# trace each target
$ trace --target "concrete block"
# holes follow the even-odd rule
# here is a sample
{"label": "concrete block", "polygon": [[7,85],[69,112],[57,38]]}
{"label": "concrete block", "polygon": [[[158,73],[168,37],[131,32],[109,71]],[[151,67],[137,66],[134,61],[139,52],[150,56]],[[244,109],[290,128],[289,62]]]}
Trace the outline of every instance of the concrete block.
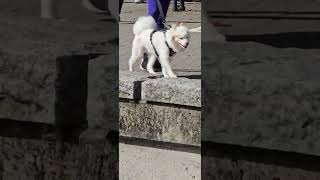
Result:
{"label": "concrete block", "polygon": [[4,179],[65,179],[73,180],[82,179],[95,179],[99,178],[110,179],[118,179],[118,150],[117,146],[111,146],[107,142],[101,145],[93,144],[75,144],[73,143],[37,140],[1,137],[0,142],[2,145],[0,148],[0,153],[1,177]]}
{"label": "concrete block", "polygon": [[319,99],[320,93],[319,73],[320,64],[318,55],[320,50],[284,49],[280,49],[254,43],[228,43],[223,45],[213,44],[208,44],[204,46],[204,52],[211,52],[207,54],[203,54],[205,68],[201,71],[206,78],[203,81],[203,109],[202,140],[207,141],[245,146],[279,150],[316,155],[320,155],[320,147],[318,142],[319,130],[320,127],[318,121],[320,114],[320,103]]}
{"label": "concrete block", "polygon": [[[89,60],[88,73],[88,91],[86,109],[87,107],[87,114],[88,124],[90,128],[102,128],[118,130],[118,117],[119,111],[118,104],[119,100],[118,96],[119,92],[118,83],[118,71],[117,64],[118,54],[111,54],[107,56],[102,56],[95,59]],[[114,51],[118,48],[115,46],[111,47]]]}
{"label": "concrete block", "polygon": [[183,78],[171,79],[162,78],[160,79],[153,79],[142,82],[142,100],[154,102],[158,102],[172,104],[184,105],[188,106],[201,107],[201,79],[191,79]]}
{"label": "concrete block", "polygon": [[160,77],[160,75],[154,75],[144,72],[134,72],[124,71],[120,71],[119,74],[119,96],[120,98],[133,99],[137,100],[141,99],[141,83],[146,80],[150,78]]}
{"label": "concrete block", "polygon": [[[231,180],[242,179],[249,180],[256,179],[267,180],[271,179],[276,180],[316,180],[320,178],[320,174],[319,171],[312,171],[301,168],[297,168],[288,166],[283,166],[279,165],[260,162],[250,161],[238,159],[222,158],[213,157],[207,156],[209,157],[202,157],[202,179],[207,180],[216,179]],[[260,155],[263,156],[263,154]]]}
{"label": "concrete block", "polygon": [[[106,33],[105,27],[108,23],[111,29],[115,23],[107,22],[95,22],[91,21],[75,22],[66,20],[64,21],[41,21],[37,18],[26,17],[21,18],[5,15],[0,15],[0,33],[3,34],[3,39],[0,43],[0,118],[47,123],[53,124],[56,118],[55,105],[64,106],[61,98],[55,95],[64,93],[59,91],[59,87],[68,88],[68,92],[73,91],[80,92],[80,88],[86,88],[86,86],[77,86],[71,87],[72,82],[78,82],[79,78],[86,79],[87,75],[87,61],[101,55],[109,54],[115,53],[111,48],[107,48],[108,45],[116,47],[114,35],[110,33]],[[78,108],[73,107],[73,110],[68,111],[69,113]],[[73,63],[73,69],[70,67]],[[75,81],[69,79],[75,78]],[[72,96],[63,96],[66,98]],[[94,33],[91,32],[94,28]]]}
{"label": "concrete block", "polygon": [[184,144],[195,145],[199,146],[201,142],[201,111],[198,109],[176,107],[172,106],[160,105],[155,105],[142,103],[120,102],[120,135],[124,136],[140,138],[161,141]]}

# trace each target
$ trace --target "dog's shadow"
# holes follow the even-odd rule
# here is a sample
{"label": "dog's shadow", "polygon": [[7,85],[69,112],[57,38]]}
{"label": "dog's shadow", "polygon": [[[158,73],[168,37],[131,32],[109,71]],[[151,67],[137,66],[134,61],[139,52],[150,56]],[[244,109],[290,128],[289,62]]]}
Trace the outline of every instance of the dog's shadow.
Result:
{"label": "dog's shadow", "polygon": [[[183,75],[179,76],[178,74],[178,78],[182,78],[193,79],[201,79],[201,75]],[[157,79],[164,78],[163,75],[158,75],[160,76],[151,76],[147,78],[149,79]]]}
{"label": "dog's shadow", "polygon": [[191,79],[201,79],[201,75],[191,75],[179,76],[178,74],[178,77],[186,78]]}

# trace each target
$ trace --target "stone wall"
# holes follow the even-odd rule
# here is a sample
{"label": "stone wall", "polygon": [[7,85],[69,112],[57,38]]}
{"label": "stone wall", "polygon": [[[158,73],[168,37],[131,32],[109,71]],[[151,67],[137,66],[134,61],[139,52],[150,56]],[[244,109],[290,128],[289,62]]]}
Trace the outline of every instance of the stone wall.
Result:
{"label": "stone wall", "polygon": [[257,179],[279,180],[304,179],[319,179],[319,133],[318,129],[319,109],[319,52],[319,44],[316,39],[319,35],[318,28],[319,24],[318,1],[250,1],[238,2],[232,1],[217,2],[214,6],[214,1],[208,1],[212,6],[208,7],[210,17],[215,21],[220,23],[218,30],[226,36],[227,43],[222,44],[214,43],[203,43],[202,64],[202,95],[202,171],[203,179],[218,179],[229,180],[242,179],[246,180]]}
{"label": "stone wall", "polygon": [[120,71],[119,89],[120,105],[120,135],[128,137],[140,138],[157,141],[191,145],[196,146],[200,146],[201,136],[201,81],[199,78],[199,73],[187,72],[178,72],[179,79],[167,79],[160,76],[162,75],[152,75],[145,73]]}
{"label": "stone wall", "polygon": [[[0,170],[0,180],[15,179],[41,179],[60,180],[65,179],[72,180],[85,179],[89,180],[96,179],[118,179],[118,108],[113,105],[118,103],[118,90],[117,86],[118,78],[117,23],[107,19],[105,15],[95,15],[82,19],[66,18],[58,20],[42,20],[28,11],[20,11],[21,5],[17,3],[16,11],[8,8],[15,5],[7,3],[6,11],[0,11],[0,31],[2,40],[0,44]],[[109,27],[108,32],[104,27]]]}

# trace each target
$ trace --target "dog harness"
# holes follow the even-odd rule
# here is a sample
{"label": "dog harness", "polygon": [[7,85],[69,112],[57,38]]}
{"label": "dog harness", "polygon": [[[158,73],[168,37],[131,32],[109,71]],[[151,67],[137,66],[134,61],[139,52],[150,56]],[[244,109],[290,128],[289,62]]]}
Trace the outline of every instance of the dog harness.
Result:
{"label": "dog harness", "polygon": [[[169,50],[169,57],[171,57],[176,53],[169,45],[166,39],[166,31],[163,31],[165,38],[165,43]],[[156,49],[154,45],[152,40],[153,36],[154,33],[158,31],[154,30],[153,30],[150,35],[150,41],[153,48],[157,57],[159,57],[158,51]]]}

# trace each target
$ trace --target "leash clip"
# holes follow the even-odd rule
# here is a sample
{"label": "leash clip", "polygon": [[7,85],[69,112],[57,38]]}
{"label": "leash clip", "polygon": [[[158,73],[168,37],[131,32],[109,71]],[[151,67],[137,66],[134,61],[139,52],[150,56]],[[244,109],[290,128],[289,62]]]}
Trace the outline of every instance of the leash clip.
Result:
{"label": "leash clip", "polygon": [[164,28],[167,30],[171,28],[171,25],[169,25],[164,22],[163,21]]}

